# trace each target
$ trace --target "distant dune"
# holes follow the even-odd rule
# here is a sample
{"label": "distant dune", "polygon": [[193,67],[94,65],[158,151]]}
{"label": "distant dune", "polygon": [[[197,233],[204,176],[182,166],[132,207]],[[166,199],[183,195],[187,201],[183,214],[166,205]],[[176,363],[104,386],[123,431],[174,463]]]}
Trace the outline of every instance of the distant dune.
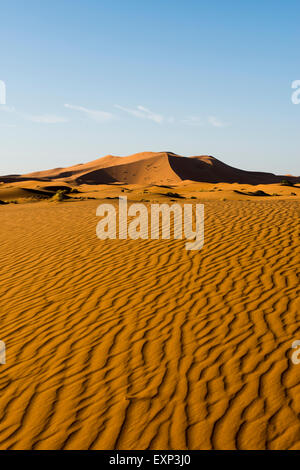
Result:
{"label": "distant dune", "polygon": [[[11,175],[0,177],[0,181],[5,183],[30,180],[41,181],[52,181],[57,180],[81,184],[100,184],[119,183],[144,185],[151,184],[178,184],[185,181],[216,183],[267,184],[278,183],[287,176],[262,172],[246,171],[232,167],[211,156],[201,156],[183,157],[170,152],[143,152],[126,157],[122,157],[109,155],[84,164],[79,164],[64,168],[58,168],[21,175]],[[288,176],[289,181],[295,183],[300,182],[300,177]]]}

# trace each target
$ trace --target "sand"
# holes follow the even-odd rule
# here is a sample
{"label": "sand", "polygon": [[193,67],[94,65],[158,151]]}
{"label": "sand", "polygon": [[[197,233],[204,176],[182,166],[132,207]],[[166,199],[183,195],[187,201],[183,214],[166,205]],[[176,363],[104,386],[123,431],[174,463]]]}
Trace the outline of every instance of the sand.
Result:
{"label": "sand", "polygon": [[[195,186],[183,183],[176,191],[205,203],[205,244],[201,251],[191,252],[184,249],[185,240],[98,240],[95,234],[97,219],[95,212],[100,200],[120,194],[121,186],[88,187],[90,196],[100,199],[51,203],[47,201],[1,205],[0,212],[0,290],[1,340],[6,341],[7,363],[0,366],[0,449],[300,449],[300,366],[291,362],[291,343],[300,338],[299,265],[299,196],[290,195],[291,191],[299,194],[299,188],[263,187],[267,192],[281,192],[280,196],[260,197],[236,193],[235,189],[253,193],[258,186],[205,185]],[[131,200],[162,200],[167,188],[122,186]],[[0,200],[10,188],[22,203],[28,200],[19,190],[26,181],[0,186]]]}
{"label": "sand", "polygon": [[197,182],[218,183],[237,183],[254,185],[279,183],[284,179],[288,179],[294,183],[300,183],[300,177],[279,175],[275,175],[271,173],[240,170],[229,165],[212,156],[201,156],[185,157],[169,152],[143,152],[124,157],[108,155],[84,164],[79,164],[64,168],[59,168],[31,173],[25,175],[0,177],[0,182],[26,181],[31,180],[41,181],[62,180],[66,182],[78,184],[106,184],[119,183],[145,185],[158,184],[178,184],[186,180]]}

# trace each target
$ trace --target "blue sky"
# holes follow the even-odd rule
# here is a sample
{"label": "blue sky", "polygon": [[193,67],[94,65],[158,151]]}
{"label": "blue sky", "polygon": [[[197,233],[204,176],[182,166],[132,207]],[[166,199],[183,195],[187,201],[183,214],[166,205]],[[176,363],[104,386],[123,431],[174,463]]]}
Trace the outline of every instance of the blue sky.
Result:
{"label": "blue sky", "polygon": [[250,170],[262,170],[300,175],[299,149],[300,105],[291,104],[292,82],[300,78],[299,46],[300,42],[299,1],[267,0],[262,1],[218,0],[206,1],[136,0],[12,0],[1,4],[1,23],[0,34],[1,48],[0,79],[6,83],[6,105],[0,104],[0,174],[19,173],[85,162],[107,154],[124,155],[142,151],[171,151],[184,155],[213,155],[231,165]]}

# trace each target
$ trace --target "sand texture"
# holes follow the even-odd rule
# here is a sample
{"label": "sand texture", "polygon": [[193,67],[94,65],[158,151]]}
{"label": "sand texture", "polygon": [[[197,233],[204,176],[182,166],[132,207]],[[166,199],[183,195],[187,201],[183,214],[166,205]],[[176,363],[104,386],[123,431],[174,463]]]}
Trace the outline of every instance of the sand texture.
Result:
{"label": "sand texture", "polygon": [[[300,366],[291,362],[291,343],[300,338],[299,265],[299,195],[298,188],[276,188],[286,192],[286,197],[256,197],[240,194],[225,185],[222,191],[184,186],[181,190],[205,203],[205,244],[201,251],[185,251],[184,240],[100,240],[95,236],[97,200],[5,204],[0,207],[0,311],[1,323],[0,338],[7,344],[7,363],[0,366],[0,449],[300,449]],[[0,199],[26,198],[25,181],[13,182],[7,180],[0,188]],[[143,190],[129,187],[124,189],[133,200],[144,198],[160,200],[168,189],[158,188]],[[102,187],[104,197],[120,194],[120,187]],[[238,189],[247,193],[258,189],[244,185]],[[165,161],[155,155],[153,165],[164,165]],[[133,162],[138,173],[140,163]],[[93,197],[100,196],[95,187]]]}

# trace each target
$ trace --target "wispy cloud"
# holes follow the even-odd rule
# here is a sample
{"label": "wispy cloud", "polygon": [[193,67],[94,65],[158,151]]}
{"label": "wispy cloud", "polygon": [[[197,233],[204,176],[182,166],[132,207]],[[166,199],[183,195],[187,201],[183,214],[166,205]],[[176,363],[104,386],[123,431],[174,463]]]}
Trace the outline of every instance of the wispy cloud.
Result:
{"label": "wispy cloud", "polygon": [[229,126],[230,124],[223,121],[212,115],[208,117],[203,119],[201,118],[202,117],[190,115],[192,116],[188,116],[181,120],[182,123],[190,126],[199,127],[203,126],[208,123],[209,124],[214,127],[221,128],[223,128]]}
{"label": "wispy cloud", "polygon": [[225,122],[224,122],[220,120],[214,116],[209,116],[208,121],[212,126],[222,128],[222,127],[226,127],[230,124]]}
{"label": "wispy cloud", "polygon": [[20,111],[12,107],[5,106],[1,106],[1,108],[0,109],[4,111],[15,115],[25,120],[37,123],[51,124],[62,123],[69,121],[64,117],[50,114],[34,115]]}
{"label": "wispy cloud", "polygon": [[203,126],[203,122],[201,118],[197,116],[187,116],[187,117],[181,120],[181,122],[190,126]]}
{"label": "wispy cloud", "polygon": [[69,109],[81,112],[83,113],[95,121],[103,123],[108,122],[114,119],[116,117],[111,113],[99,110],[94,110],[90,109],[80,106],[69,104],[65,104],[64,106]]}
{"label": "wispy cloud", "polygon": [[[229,127],[230,123],[225,122],[212,115],[203,119],[199,116],[191,115],[187,116],[182,119],[176,119],[171,116],[166,116],[152,111],[144,106],[140,105],[135,108],[129,108],[116,104],[114,107],[126,113],[139,119],[144,119],[152,121],[158,124],[166,123],[168,124],[181,123],[185,125],[196,127],[200,127],[205,125],[205,123],[217,128]],[[67,117],[51,114],[43,114],[37,115],[24,112],[18,110],[13,107],[2,105],[0,111],[2,111],[13,114],[18,117],[31,122],[45,124],[53,124],[64,123],[69,121]],[[64,104],[64,107],[71,110],[77,111],[84,114],[91,119],[100,123],[106,123],[118,118],[117,114],[100,110],[96,110],[77,105],[69,104]]]}
{"label": "wispy cloud", "polygon": [[140,105],[133,109],[124,107],[119,105],[115,105],[115,107],[129,114],[141,119],[148,119],[155,122],[160,124],[164,121],[164,117],[160,114],[152,112],[152,111],[145,107]]}

